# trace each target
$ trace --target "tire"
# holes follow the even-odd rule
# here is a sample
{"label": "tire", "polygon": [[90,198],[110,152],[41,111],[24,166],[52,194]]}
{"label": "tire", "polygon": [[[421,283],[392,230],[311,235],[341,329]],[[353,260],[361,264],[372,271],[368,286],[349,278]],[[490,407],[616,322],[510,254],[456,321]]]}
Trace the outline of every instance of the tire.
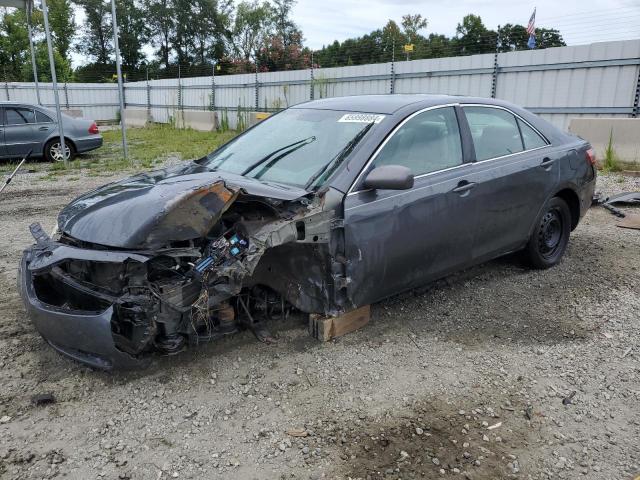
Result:
{"label": "tire", "polygon": [[545,205],[541,214],[536,221],[535,227],[526,247],[525,252],[532,267],[538,269],[546,269],[558,264],[561,260],[566,250],[570,236],[571,224],[571,214],[569,208],[564,200],[558,197],[552,197]]}
{"label": "tire", "polygon": [[[60,142],[59,138],[55,138],[48,141],[44,148],[44,156],[46,160],[50,162],[54,162],[63,161],[62,154],[61,156]],[[72,142],[65,138],[65,146],[68,151],[68,155],[67,160],[72,161],[75,157],[76,153],[75,148]]]}

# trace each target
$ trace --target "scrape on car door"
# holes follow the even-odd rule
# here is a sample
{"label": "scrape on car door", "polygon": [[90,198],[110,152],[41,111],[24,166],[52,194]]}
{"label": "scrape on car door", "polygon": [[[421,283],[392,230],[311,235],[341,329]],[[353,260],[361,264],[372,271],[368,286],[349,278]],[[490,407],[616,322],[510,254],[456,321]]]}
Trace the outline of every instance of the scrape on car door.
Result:
{"label": "scrape on car door", "polygon": [[[356,306],[367,304],[401,291],[420,285],[431,279],[441,276],[469,262],[475,222],[475,201],[473,197],[473,183],[466,176],[469,165],[464,163],[460,131],[454,106],[427,109],[414,114],[404,120],[379,148],[344,200],[345,249],[347,260],[347,294]],[[410,168],[415,175],[414,187],[408,190],[364,190],[361,185],[368,172],[380,165],[402,165]]]}

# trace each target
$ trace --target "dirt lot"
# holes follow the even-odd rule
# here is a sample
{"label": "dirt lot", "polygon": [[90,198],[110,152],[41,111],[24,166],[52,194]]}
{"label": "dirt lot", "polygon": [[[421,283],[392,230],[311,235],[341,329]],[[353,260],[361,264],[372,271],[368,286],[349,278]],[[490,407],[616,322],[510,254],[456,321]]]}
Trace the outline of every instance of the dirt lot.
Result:
{"label": "dirt lot", "polygon": [[[366,328],[324,345],[310,338],[300,317],[276,323],[277,345],[258,344],[249,331],[171,358],[158,358],[149,369],[125,374],[96,372],[62,358],[46,345],[29,323],[15,289],[16,269],[22,248],[31,243],[27,224],[37,220],[51,231],[57,211],[74,197],[109,178],[61,177],[54,182],[21,174],[0,199],[0,478],[148,479],[175,478],[289,479],[327,478],[408,479],[414,478],[631,479],[640,474],[640,232],[615,227],[615,217],[600,208],[592,209],[574,233],[563,264],[546,272],[528,270],[515,258],[502,259],[452,276],[420,291],[408,293],[374,306],[372,321]],[[638,179],[611,176],[599,178],[599,189],[609,193],[640,188]],[[57,402],[44,406],[32,405],[31,395],[52,392]]]}

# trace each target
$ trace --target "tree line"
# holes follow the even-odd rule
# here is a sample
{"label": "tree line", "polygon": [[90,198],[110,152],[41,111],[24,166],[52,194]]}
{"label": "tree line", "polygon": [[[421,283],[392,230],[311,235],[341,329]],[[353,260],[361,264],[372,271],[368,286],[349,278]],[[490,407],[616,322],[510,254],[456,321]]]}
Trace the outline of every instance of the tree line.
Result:
{"label": "tree line", "polygon": [[[246,0],[236,4],[231,0],[116,0],[119,35],[119,45],[124,72],[130,80],[167,77],[203,75],[215,68],[215,75],[222,74],[287,70],[314,67],[328,67],[383,62],[403,58],[418,59],[526,49],[528,37],[524,26],[507,24],[494,31],[485,27],[480,17],[472,14],[465,16],[459,24],[454,37],[433,33],[426,34],[428,20],[419,14],[403,16],[400,25],[390,19],[384,27],[361,37],[334,42],[314,52],[303,45],[303,33],[292,17],[292,9],[296,0]],[[110,0],[48,0],[50,22],[57,73],[60,81],[112,81],[115,70]],[[5,81],[29,81],[33,79],[27,31],[27,17],[24,10],[4,9],[0,13],[0,74]],[[41,81],[50,81],[47,51],[44,35],[42,11],[36,9],[32,16],[38,74]],[[566,45],[556,29],[539,28],[536,32],[537,47],[542,48]],[[87,60],[83,65],[73,68],[70,59],[75,50]],[[84,18],[81,26],[78,17]]]}

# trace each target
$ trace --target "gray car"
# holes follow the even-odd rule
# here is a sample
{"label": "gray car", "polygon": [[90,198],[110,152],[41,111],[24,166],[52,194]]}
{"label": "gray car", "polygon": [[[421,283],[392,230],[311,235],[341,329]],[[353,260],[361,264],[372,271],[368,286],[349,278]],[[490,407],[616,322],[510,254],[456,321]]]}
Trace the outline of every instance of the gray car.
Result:
{"label": "gray car", "polygon": [[[10,102],[0,102],[0,158],[22,158],[31,150],[33,157],[43,157],[49,161],[59,161],[63,160],[55,111],[39,106],[24,103]],[[62,114],[65,139],[65,152],[68,159],[73,159],[76,154],[96,149],[102,146],[103,141],[95,121],[82,118],[75,118]]]}
{"label": "gray car", "polygon": [[212,340],[247,326],[261,339],[268,339],[268,322],[292,310],[334,316],[511,252],[523,251],[532,268],[548,268],[560,262],[574,228],[590,206],[596,180],[595,157],[589,144],[515,105],[494,99],[421,95],[376,95],[325,99],[297,105],[267,119],[203,158],[118,181],[83,195],[64,208],[58,218],[58,232],[51,239],[36,223],[31,230],[37,243],[25,251],[20,269],[20,290],[28,312],[40,333],[58,352],[102,369],[140,365],[154,351],[173,355],[191,344]]}

